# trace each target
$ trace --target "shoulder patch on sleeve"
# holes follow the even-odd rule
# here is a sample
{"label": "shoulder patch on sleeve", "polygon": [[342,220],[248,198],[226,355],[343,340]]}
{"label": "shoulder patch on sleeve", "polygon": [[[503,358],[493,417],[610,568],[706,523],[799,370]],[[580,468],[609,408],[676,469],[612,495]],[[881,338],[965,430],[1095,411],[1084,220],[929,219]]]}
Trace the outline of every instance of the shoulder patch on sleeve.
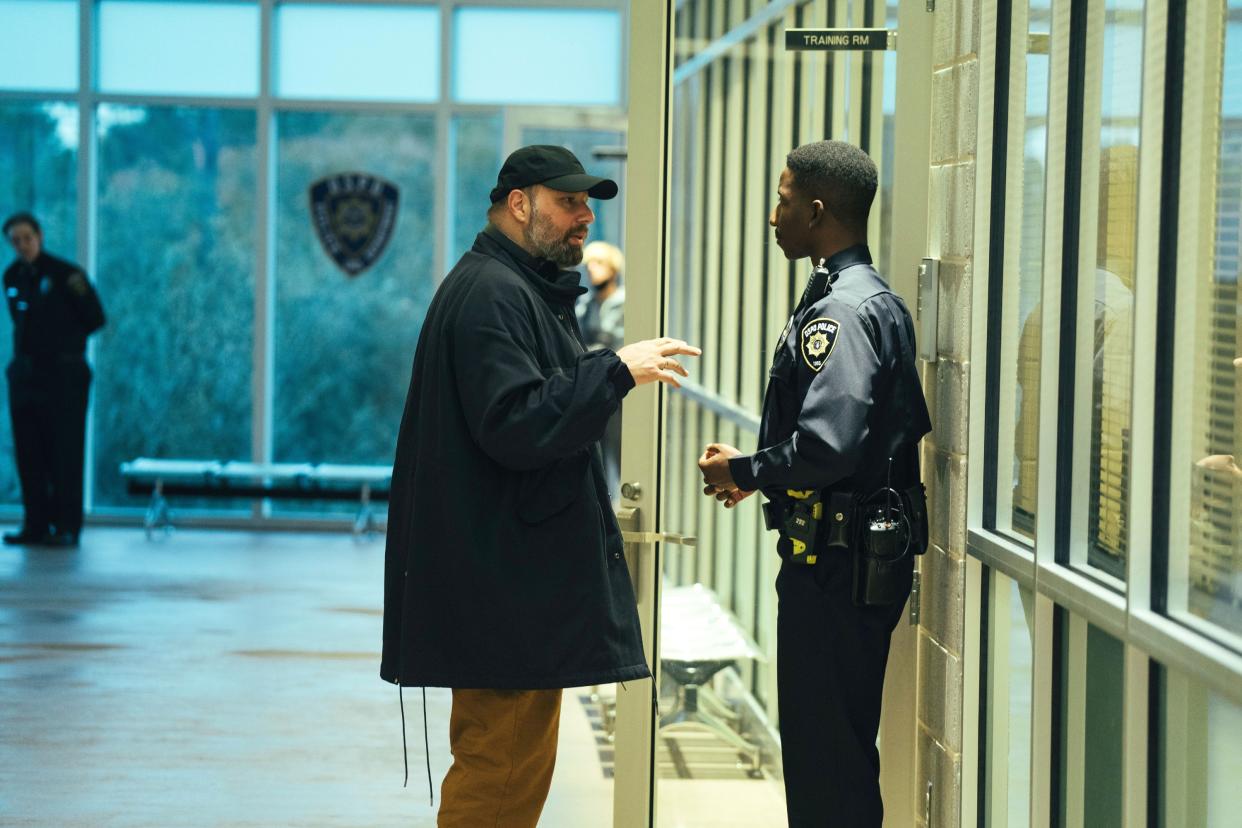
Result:
{"label": "shoulder patch on sleeve", "polygon": [[813,371],[818,372],[824,367],[835,345],[839,330],[839,323],[833,319],[821,317],[811,320],[803,326],[801,333],[801,351],[805,362]]}
{"label": "shoulder patch on sleeve", "polygon": [[89,287],[84,275],[80,272],[74,272],[69,276],[67,284],[70,289],[78,296],[84,296],[89,292]]}

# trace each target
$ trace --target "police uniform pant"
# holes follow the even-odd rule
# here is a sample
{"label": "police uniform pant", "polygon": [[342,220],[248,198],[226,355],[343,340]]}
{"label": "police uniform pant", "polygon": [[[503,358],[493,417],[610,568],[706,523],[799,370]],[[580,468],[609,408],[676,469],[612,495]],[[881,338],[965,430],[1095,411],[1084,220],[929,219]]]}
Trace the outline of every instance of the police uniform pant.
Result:
{"label": "police uniform pant", "polygon": [[45,534],[54,526],[56,532],[78,535],[82,524],[83,471],[85,425],[91,373],[84,359],[77,357],[64,357],[45,363],[34,363],[24,358],[15,359],[8,369],[10,411],[16,461],[24,508],[23,530],[35,534]]}
{"label": "police uniform pant", "polygon": [[790,828],[881,828],[883,813],[879,784],[879,756],[876,744],[880,717],[883,682],[892,631],[902,614],[905,603],[880,607],[858,607],[852,602],[852,566],[850,553],[828,552],[813,566],[784,562],[777,577],[778,613],[778,696],[785,793]]}
{"label": "police uniform pant", "polygon": [[449,734],[453,762],[442,785],[438,828],[536,828],[550,786],[556,758],[562,690],[506,691],[502,690],[454,689]]}

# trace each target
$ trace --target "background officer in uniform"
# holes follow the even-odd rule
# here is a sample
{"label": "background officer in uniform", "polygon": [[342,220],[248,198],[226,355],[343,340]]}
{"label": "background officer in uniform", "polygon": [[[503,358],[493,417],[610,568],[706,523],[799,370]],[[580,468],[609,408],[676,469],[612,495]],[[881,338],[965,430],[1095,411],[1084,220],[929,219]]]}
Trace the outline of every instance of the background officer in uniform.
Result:
{"label": "background officer in uniform", "polygon": [[[926,506],[919,475],[917,443],[931,426],[916,367],[913,323],[905,306],[875,271],[866,243],[868,214],[877,186],[876,166],[861,149],[842,142],[824,140],[790,152],[770,219],[779,246],[790,260],[809,258],[816,264],[801,300],[777,343],[764,404],[757,452],[745,455],[729,445],[710,444],[699,462],[707,493],[731,507],[758,489],[770,500],[763,509],[769,528],[781,529],[778,550],[783,560],[778,579],[778,692],[787,809],[791,828],[882,825],[876,742],[890,635],[900,617],[911,586],[914,554],[926,551]],[[871,555],[883,538],[895,538],[881,558]],[[819,519],[805,505],[819,499]]]}
{"label": "background officer in uniform", "polygon": [[24,522],[19,532],[2,537],[6,543],[76,546],[82,523],[83,462],[85,421],[91,373],[85,359],[86,338],[105,324],[104,312],[89,280],[79,266],[44,252],[41,227],[33,215],[22,212],[7,218],[2,229],[18,256],[4,273],[3,282],[14,331],[13,358],[7,369],[13,438],[24,506]]}

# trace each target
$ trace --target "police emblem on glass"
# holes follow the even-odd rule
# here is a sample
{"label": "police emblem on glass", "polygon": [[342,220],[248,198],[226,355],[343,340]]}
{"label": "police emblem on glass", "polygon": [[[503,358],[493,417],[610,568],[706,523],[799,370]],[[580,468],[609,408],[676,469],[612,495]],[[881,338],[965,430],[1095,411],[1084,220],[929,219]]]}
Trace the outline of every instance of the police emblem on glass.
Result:
{"label": "police emblem on glass", "polygon": [[399,195],[396,185],[377,176],[358,172],[346,172],[325,177],[313,182],[308,190],[312,222],[322,247],[335,264],[349,276],[357,276],[378,261],[391,238],[395,227]]}

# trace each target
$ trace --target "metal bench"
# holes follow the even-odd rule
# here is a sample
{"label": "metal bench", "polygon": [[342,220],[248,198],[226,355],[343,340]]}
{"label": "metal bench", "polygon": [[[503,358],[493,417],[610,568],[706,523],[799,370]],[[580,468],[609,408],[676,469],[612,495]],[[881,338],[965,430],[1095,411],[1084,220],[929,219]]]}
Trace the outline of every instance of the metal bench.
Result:
{"label": "metal bench", "polygon": [[722,669],[743,660],[766,661],[765,657],[734,616],[725,609],[713,591],[699,583],[691,586],[664,589],[661,600],[660,651],[662,670],[678,684],[676,706],[660,718],[658,731],[665,739],[687,732],[706,732],[718,737],[747,759],[751,774],[759,774],[763,750],[758,744],[747,739],[739,731],[740,717],[711,687],[712,677]]}
{"label": "metal bench", "polygon": [[172,520],[167,501],[168,496],[184,496],[259,500],[271,498],[310,500],[358,501],[359,509],[354,525],[354,534],[369,534],[375,531],[375,520],[371,505],[373,501],[387,502],[391,486],[391,468],[386,466],[322,464],[263,464],[229,461],[174,460],[140,458],[121,464],[121,474],[129,494],[152,497],[143,521],[149,539],[156,530],[171,531]]}

